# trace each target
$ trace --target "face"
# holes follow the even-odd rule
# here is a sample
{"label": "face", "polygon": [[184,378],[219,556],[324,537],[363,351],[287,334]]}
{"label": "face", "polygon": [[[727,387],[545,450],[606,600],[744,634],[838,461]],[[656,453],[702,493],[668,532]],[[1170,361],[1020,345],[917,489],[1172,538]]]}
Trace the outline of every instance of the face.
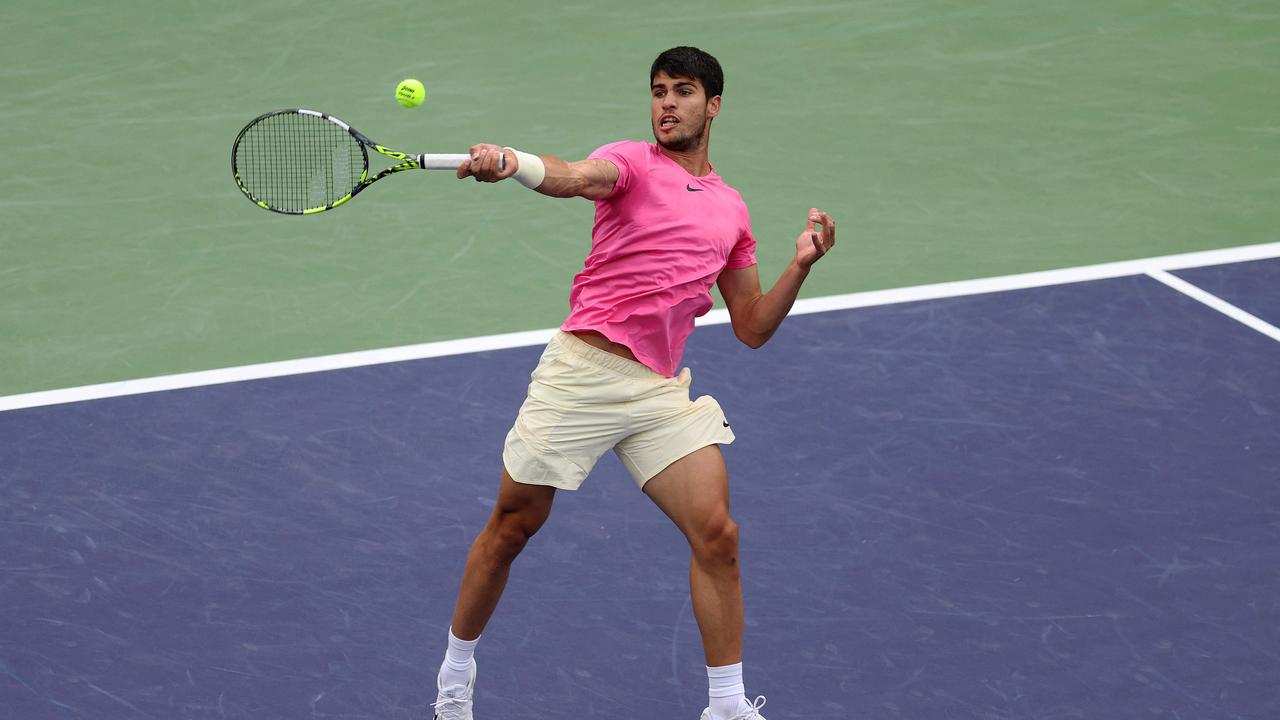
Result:
{"label": "face", "polygon": [[672,77],[661,71],[653,77],[651,92],[651,118],[655,140],[664,148],[675,151],[685,151],[697,148],[704,143],[710,122],[719,112],[720,97],[706,98],[705,91],[700,81],[679,77]]}

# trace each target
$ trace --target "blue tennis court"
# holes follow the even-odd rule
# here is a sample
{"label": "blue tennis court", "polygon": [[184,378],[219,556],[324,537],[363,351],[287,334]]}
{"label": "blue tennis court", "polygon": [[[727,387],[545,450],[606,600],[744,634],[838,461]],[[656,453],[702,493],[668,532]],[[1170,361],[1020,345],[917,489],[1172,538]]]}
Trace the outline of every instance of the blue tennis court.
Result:
{"label": "blue tennis court", "polygon": [[[742,534],[748,693],[767,695],[769,718],[1257,718],[1280,716],[1280,343],[1148,277],[1136,276],[795,316],[762,351],[748,351],[723,324],[695,331],[688,355],[696,393],[718,396],[739,438],[726,452]],[[63,718],[425,718],[465,552],[496,496],[500,448],[541,348],[509,349],[0,412],[0,719]],[[579,493],[560,493],[550,520],[515,567],[507,594],[479,649],[478,718],[696,717],[705,703],[703,659],[688,598],[686,548],[678,533],[608,455]],[[1174,274],[1274,325],[1280,324],[1280,258],[1178,271]]]}

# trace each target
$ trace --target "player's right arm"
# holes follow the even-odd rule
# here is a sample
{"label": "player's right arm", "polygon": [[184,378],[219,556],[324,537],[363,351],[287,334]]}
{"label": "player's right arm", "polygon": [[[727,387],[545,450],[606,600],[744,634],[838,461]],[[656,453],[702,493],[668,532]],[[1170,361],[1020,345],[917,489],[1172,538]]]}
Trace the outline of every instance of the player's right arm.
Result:
{"label": "player's right arm", "polygon": [[[606,197],[612,192],[619,177],[618,168],[609,160],[593,159],[570,162],[551,155],[541,155],[540,158],[545,168],[545,177],[535,189],[539,193],[554,197],[581,197],[591,200],[597,200]],[[462,179],[472,177],[481,182],[497,182],[513,176],[519,171],[519,162],[514,152],[495,145],[477,144],[470,149],[471,160],[462,162],[457,171],[457,178]],[[506,155],[503,169],[498,169],[499,157]]]}

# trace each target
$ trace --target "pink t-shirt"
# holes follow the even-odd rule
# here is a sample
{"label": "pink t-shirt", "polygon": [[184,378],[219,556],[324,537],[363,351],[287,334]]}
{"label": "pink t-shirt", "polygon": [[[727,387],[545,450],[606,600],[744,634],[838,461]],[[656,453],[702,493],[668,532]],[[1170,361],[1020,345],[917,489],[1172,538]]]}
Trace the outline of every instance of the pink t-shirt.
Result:
{"label": "pink t-shirt", "polygon": [[714,171],[703,177],[694,177],[652,143],[625,141],[601,146],[589,158],[609,160],[617,166],[620,175],[611,195],[597,202],[591,248],[582,271],[575,276],[570,295],[570,313],[561,330],[593,330],[630,349],[639,362],[665,376],[675,375],[696,317],[703,315],[714,305],[709,291],[723,269],[756,265],[755,245],[747,209],[739,193],[724,183]]}

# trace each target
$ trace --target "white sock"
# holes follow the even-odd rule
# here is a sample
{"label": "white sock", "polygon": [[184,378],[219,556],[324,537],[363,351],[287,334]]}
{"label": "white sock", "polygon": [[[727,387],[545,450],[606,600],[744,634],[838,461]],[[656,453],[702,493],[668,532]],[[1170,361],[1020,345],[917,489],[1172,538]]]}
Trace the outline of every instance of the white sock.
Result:
{"label": "white sock", "polygon": [[440,687],[464,686],[468,683],[474,650],[480,638],[468,641],[457,638],[450,628],[448,640],[448,647],[445,658],[439,673],[439,683]]}
{"label": "white sock", "polygon": [[751,706],[745,697],[745,688],[742,675],[742,662],[732,665],[713,667],[707,666],[709,684],[710,712],[713,720],[728,720],[749,710]]}

